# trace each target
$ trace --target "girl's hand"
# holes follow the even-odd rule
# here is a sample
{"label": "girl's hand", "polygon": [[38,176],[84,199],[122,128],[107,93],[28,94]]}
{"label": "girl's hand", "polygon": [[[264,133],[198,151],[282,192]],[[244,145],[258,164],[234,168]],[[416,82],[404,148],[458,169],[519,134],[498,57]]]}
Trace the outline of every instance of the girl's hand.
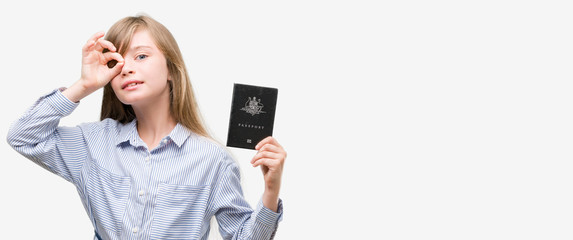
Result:
{"label": "girl's hand", "polygon": [[[82,66],[81,81],[83,81],[84,85],[87,89],[94,89],[94,91],[104,86],[116,76],[120,73],[124,62],[123,58],[117,51],[116,47],[110,42],[101,38],[104,36],[104,32],[95,33],[82,48]],[[109,68],[107,63],[112,60],[116,60],[118,63],[113,68]],[[103,49],[107,49],[110,51],[103,53]]]}
{"label": "girl's hand", "polygon": [[255,148],[259,152],[252,158],[251,164],[255,167],[260,166],[263,173],[265,184],[265,191],[263,195],[263,204],[268,208],[276,212],[278,203],[278,197],[280,189],[283,168],[287,153],[274,137],[267,137],[258,143]]}
{"label": "girl's hand", "polygon": [[[109,41],[102,39],[104,32],[98,32],[92,36],[82,48],[82,62],[81,77],[79,81],[63,92],[66,97],[75,102],[104,86],[116,76],[120,73],[124,63],[124,59],[117,51],[116,47]],[[117,63],[113,68],[109,68],[107,63],[112,60],[118,61]],[[104,49],[109,50],[104,53]]]}

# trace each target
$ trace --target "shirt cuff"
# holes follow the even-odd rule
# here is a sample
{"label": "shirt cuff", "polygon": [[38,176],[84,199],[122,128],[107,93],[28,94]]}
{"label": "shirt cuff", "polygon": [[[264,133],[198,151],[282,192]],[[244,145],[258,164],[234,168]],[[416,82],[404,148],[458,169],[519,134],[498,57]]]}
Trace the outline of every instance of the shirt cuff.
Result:
{"label": "shirt cuff", "polygon": [[66,116],[71,114],[79,104],[80,103],[75,103],[70,100],[62,94],[62,91],[66,89],[67,88],[59,88],[44,96],[45,100],[59,113],[63,116]]}
{"label": "shirt cuff", "polygon": [[275,212],[271,210],[264,206],[264,205],[261,198],[257,206],[257,220],[267,226],[276,228],[277,224],[282,220],[283,212],[283,206],[282,199],[279,198],[277,210],[277,212]]}

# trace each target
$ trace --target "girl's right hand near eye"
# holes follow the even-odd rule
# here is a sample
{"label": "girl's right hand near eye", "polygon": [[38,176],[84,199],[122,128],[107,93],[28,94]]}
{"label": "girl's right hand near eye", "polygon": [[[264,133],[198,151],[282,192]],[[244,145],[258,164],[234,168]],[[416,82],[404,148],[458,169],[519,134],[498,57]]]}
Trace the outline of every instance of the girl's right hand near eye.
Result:
{"label": "girl's right hand near eye", "polygon": [[[104,86],[116,76],[120,73],[124,63],[124,59],[117,51],[116,47],[110,42],[101,38],[104,36],[104,32],[98,32],[92,36],[82,48],[82,61],[81,78],[69,88],[62,93],[72,101],[76,102],[100,88]],[[113,68],[109,68],[107,63],[112,60],[116,60],[117,64]],[[110,50],[104,53],[104,49]]]}

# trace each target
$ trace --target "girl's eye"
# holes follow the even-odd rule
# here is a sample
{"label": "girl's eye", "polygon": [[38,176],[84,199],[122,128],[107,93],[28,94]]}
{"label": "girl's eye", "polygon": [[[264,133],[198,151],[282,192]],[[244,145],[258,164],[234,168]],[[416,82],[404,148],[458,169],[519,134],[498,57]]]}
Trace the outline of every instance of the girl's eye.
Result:
{"label": "girl's eye", "polygon": [[141,55],[137,55],[136,58],[138,60],[142,60],[146,58],[148,56],[144,54],[139,54]]}

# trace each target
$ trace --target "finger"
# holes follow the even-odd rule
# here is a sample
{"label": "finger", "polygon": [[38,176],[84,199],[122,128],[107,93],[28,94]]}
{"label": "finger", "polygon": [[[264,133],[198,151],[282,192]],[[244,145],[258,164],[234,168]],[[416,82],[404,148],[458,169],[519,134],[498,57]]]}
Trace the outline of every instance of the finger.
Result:
{"label": "finger", "polygon": [[270,168],[274,166],[273,161],[272,159],[264,158],[262,158],[252,163],[252,166],[255,167],[262,166],[260,165]]}
{"label": "finger", "polygon": [[111,61],[114,60],[118,62],[116,63],[123,63],[124,61],[124,59],[121,54],[120,54],[116,52],[108,52],[103,54],[103,58],[101,62],[99,63],[104,64],[106,64]]}
{"label": "finger", "polygon": [[92,35],[88,41],[94,41],[94,42],[96,41],[105,35],[106,34],[102,31],[99,31]]}
{"label": "finger", "polygon": [[[110,69],[112,70],[111,74],[112,76],[112,80],[116,76],[121,73],[124,63],[125,62],[118,62],[111,68]],[[109,68],[109,65],[108,66]]]}
{"label": "finger", "polygon": [[276,153],[278,154],[278,158],[286,159],[287,155],[287,153],[282,146],[281,146],[277,144],[279,143],[275,141],[275,143],[276,145],[269,143],[266,144],[259,148],[258,152],[271,152]]}
{"label": "finger", "polygon": [[86,43],[83,48],[84,51],[87,51],[92,50],[93,45],[94,46],[98,39],[99,39],[104,36],[105,33],[100,31],[91,36]]}
{"label": "finger", "polygon": [[276,139],[271,136],[269,136],[262,140],[256,145],[255,149],[258,150],[263,146],[266,144],[271,144],[276,145],[280,147],[282,147],[276,140]]}
{"label": "finger", "polygon": [[95,50],[98,51],[102,51],[105,49],[107,49],[112,52],[116,52],[117,49],[116,48],[113,43],[110,42],[104,39],[99,39],[96,41]]}
{"label": "finger", "polygon": [[256,154],[251,161],[251,165],[252,164],[258,160],[261,159],[266,158],[268,159],[279,160],[281,159],[281,155],[276,153],[270,152],[260,152]]}
{"label": "finger", "polygon": [[112,53],[110,52],[103,55],[107,57],[106,58],[105,63],[109,69],[113,69],[114,75],[114,76],[120,73],[123,67],[124,63],[123,57],[118,53]]}
{"label": "finger", "polygon": [[270,152],[279,153],[284,152],[284,151],[281,147],[268,143],[270,144],[266,144],[259,148],[261,149],[257,150],[260,152],[266,151]]}

